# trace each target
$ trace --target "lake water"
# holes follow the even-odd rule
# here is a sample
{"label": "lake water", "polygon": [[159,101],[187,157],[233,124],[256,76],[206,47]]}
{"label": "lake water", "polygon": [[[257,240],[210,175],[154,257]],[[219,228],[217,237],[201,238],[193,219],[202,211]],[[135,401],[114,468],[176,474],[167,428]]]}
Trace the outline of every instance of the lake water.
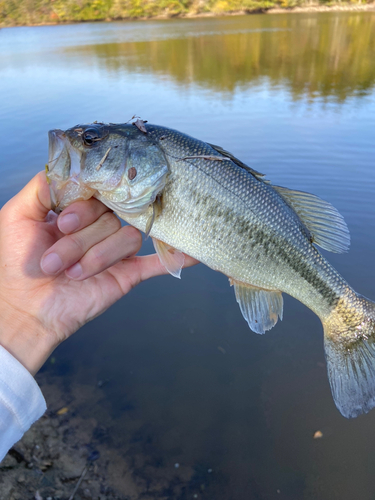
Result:
{"label": "lake water", "polygon": [[[314,193],[336,205],[347,221],[352,236],[351,252],[327,257],[357,291],[375,300],[375,147],[375,13],[326,13],[322,14],[291,14],[137,22],[123,22],[6,29],[0,30],[0,201],[1,205],[47,163],[47,130],[93,121],[127,122],[135,113],[150,122],[171,127],[226,148],[277,184]],[[324,362],[322,327],[317,317],[294,299],[285,297],[284,320],[264,336],[251,333],[242,317],[226,278],[201,265],[183,272],[182,281],[166,276],[144,283],[63,345],[39,375],[44,384],[60,388],[67,405],[74,403],[78,416],[98,421],[93,443],[115,461],[120,473],[117,486],[126,498],[237,500],[282,499],[294,500],[375,499],[375,411],[351,421],[344,419],[333,405]],[[318,429],[324,434],[321,439],[312,439]],[[149,240],[142,251],[152,251]]]}

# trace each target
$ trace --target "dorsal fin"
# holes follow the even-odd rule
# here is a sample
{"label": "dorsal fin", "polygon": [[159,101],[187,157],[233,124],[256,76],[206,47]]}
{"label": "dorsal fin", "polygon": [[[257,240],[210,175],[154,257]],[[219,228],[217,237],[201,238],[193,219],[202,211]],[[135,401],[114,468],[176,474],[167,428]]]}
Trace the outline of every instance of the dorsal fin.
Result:
{"label": "dorsal fin", "polygon": [[253,169],[234,156],[229,152],[219,146],[208,143],[206,143],[219,153],[224,156],[232,160],[237,165],[245,170],[250,173],[259,180],[266,182],[268,182],[264,180],[265,174],[263,174]]}
{"label": "dorsal fin", "polygon": [[331,252],[340,253],[346,252],[349,248],[350,242],[350,236],[348,228],[341,214],[329,203],[312,194],[304,192],[292,190],[278,186],[272,186],[295,211],[299,217],[311,234],[312,238],[312,242],[318,245],[324,249]]}

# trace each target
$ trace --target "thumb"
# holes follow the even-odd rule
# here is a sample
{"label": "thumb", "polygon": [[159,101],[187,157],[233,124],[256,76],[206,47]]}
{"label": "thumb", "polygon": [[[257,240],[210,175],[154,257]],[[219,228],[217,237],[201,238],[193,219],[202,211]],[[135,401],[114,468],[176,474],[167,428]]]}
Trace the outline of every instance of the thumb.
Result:
{"label": "thumb", "polygon": [[25,218],[37,221],[43,221],[51,209],[51,202],[48,183],[44,172],[39,172],[21,191],[8,202],[8,208],[13,208],[18,217],[25,217]]}

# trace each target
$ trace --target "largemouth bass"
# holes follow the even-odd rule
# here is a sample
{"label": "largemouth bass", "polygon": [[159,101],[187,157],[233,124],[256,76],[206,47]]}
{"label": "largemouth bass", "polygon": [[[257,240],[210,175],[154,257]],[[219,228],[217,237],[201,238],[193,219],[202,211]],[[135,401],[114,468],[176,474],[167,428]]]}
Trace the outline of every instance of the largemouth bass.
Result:
{"label": "largemouth bass", "polygon": [[127,222],[151,236],[161,262],[172,275],[179,277],[184,260],[183,252],[228,276],[243,315],[253,332],[263,333],[274,326],[283,313],[283,292],[296,298],[317,314],[323,324],[325,350],[329,379],[336,406],[345,417],[355,417],[375,407],[375,303],[357,294],[317,250],[316,245],[334,253],[348,250],[350,241],[348,229],[342,217],[334,207],[314,195],[273,185],[260,173],[249,167],[225,150],[167,128],[138,122],[118,125],[97,123],[76,126],[66,131],[54,130],[49,132],[49,159],[47,174],[55,210],[59,212],[74,201],[96,197]]}

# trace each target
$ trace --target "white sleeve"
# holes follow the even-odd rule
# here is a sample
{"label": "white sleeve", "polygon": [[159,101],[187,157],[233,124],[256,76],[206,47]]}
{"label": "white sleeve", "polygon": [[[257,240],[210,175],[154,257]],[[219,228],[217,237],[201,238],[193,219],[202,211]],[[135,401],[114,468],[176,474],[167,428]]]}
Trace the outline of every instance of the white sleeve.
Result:
{"label": "white sleeve", "polygon": [[2,460],[10,448],[17,442],[36,420],[42,416],[46,409],[46,403],[40,389],[35,380],[28,370],[4,348],[0,345],[0,461]]}

